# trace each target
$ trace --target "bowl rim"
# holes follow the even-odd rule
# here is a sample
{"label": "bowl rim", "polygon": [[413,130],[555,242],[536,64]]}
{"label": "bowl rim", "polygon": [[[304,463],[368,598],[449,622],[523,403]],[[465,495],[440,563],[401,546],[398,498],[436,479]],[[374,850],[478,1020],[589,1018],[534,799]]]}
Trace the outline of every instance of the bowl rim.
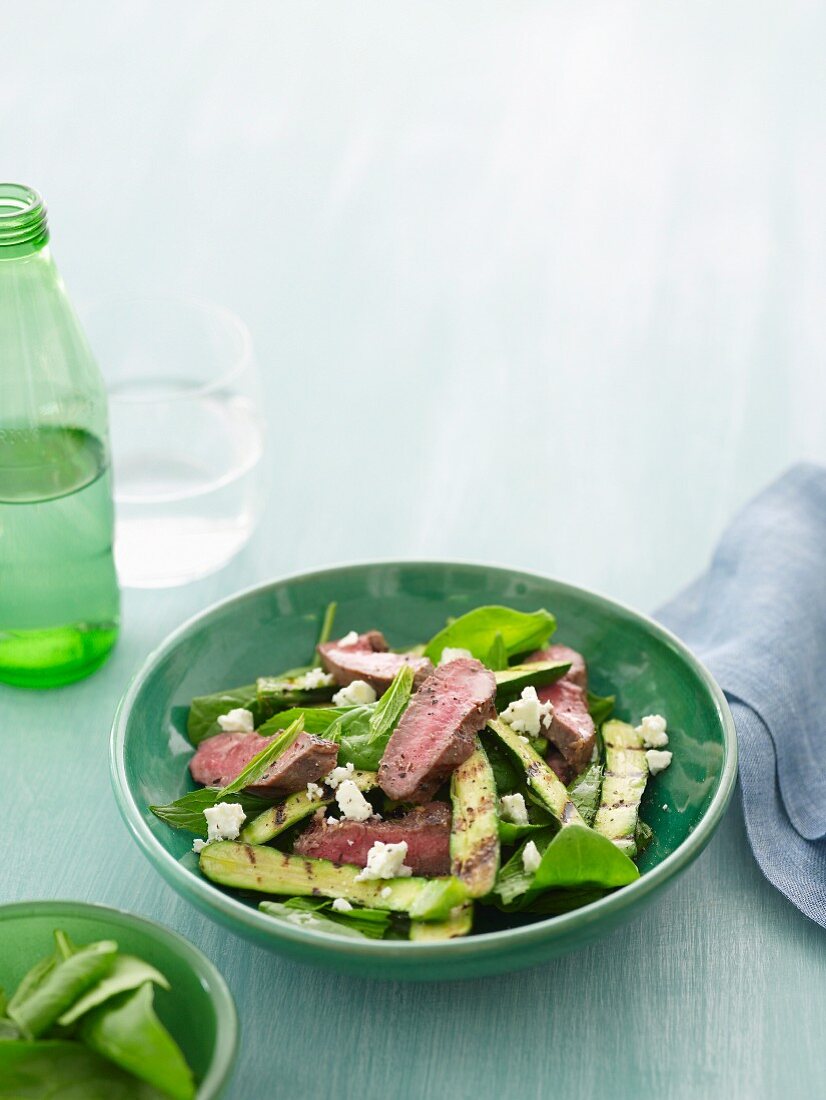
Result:
{"label": "bowl rim", "polygon": [[[480,957],[509,945],[523,949],[565,937],[567,933],[608,920],[653,894],[695,859],[706,846],[729,804],[736,780],[738,751],[735,725],[724,693],[703,664],[676,635],[647,615],[591,589],[565,582],[537,571],[463,559],[392,558],[347,562],[299,571],[256,583],[216,602],[184,621],[150,652],[132,678],[117,707],[110,734],[110,775],[119,811],[139,847],[171,885],[191,901],[194,895],[205,912],[217,918],[219,913],[231,928],[238,924],[275,942],[287,941],[304,948],[312,948],[319,962],[344,950],[349,957],[388,961],[400,959],[437,960],[449,952],[453,959]],[[425,567],[469,568],[510,574],[550,583],[572,595],[587,595],[609,612],[636,619],[691,666],[714,701],[722,729],[724,756],[717,787],[710,803],[694,830],[661,862],[627,886],[575,910],[526,925],[437,942],[364,940],[320,932],[279,922],[216,888],[181,865],[154,836],[133,796],[127,780],[124,760],[126,724],[134,699],[151,670],[187,635],[213,614],[252,595],[292,581],[306,580],[344,571]]]}
{"label": "bowl rim", "polygon": [[179,956],[194,973],[214,1007],[216,1016],[216,1039],[207,1072],[198,1085],[196,1100],[213,1100],[229,1082],[238,1050],[239,1032],[238,1017],[234,999],[222,974],[204,953],[181,934],[154,920],[123,909],[92,902],[64,899],[25,899],[0,905],[0,922],[32,915],[35,910],[38,915],[75,916],[81,911],[110,923],[114,927],[128,927],[162,943]]}

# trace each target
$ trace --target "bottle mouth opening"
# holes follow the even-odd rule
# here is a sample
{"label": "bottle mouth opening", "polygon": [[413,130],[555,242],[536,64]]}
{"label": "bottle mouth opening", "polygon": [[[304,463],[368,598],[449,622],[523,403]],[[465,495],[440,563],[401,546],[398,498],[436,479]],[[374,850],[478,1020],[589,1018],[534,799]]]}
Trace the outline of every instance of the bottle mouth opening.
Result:
{"label": "bottle mouth opening", "polygon": [[48,231],[46,207],[39,193],[27,186],[14,183],[0,183],[0,250],[11,248],[22,251],[33,251],[48,241]]}

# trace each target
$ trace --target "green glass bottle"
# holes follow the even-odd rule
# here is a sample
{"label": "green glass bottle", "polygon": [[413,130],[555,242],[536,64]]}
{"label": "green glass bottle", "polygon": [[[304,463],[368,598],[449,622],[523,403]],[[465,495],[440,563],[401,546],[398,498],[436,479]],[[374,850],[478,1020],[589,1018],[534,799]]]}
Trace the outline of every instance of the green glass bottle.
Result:
{"label": "green glass bottle", "polygon": [[37,192],[18,184],[0,184],[0,681],[23,686],[50,687],[76,680],[94,671],[106,658],[118,637],[119,595],[112,553],[113,513],[109,460],[106,396],[102,380],[50,254],[45,206]]}

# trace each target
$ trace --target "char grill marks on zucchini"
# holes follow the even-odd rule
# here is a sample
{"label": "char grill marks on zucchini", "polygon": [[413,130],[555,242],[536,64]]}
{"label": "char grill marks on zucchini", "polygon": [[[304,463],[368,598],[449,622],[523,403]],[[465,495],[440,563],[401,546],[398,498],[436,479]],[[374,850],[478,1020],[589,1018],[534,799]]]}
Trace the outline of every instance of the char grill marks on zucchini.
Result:
{"label": "char grill marks on zucchini", "polygon": [[618,848],[631,857],[637,854],[636,834],[639,817],[639,807],[648,777],[648,767],[641,733],[629,724],[612,719],[602,727],[602,736],[605,748],[605,766],[600,803],[594,821],[594,829],[612,841]]}

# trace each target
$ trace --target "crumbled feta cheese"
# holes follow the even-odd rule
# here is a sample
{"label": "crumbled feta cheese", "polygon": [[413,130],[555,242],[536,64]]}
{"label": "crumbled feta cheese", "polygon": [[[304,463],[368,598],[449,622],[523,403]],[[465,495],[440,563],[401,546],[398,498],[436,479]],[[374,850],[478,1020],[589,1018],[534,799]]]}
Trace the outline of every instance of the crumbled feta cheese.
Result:
{"label": "crumbled feta cheese", "polygon": [[352,779],[346,779],[337,787],[335,797],[343,817],[348,820],[359,822],[367,820],[373,813],[372,806]]}
{"label": "crumbled feta cheese", "polygon": [[668,804],[663,804],[662,809],[665,811],[667,811],[669,807],[668,808]]}
{"label": "crumbled feta cheese", "polygon": [[337,642],[338,646],[348,647],[356,644],[359,640],[359,634],[355,630],[351,630]]}
{"label": "crumbled feta cheese", "polygon": [[472,653],[467,649],[460,647],[446,647],[443,648],[439,662],[439,665],[444,665],[460,658],[472,658]]}
{"label": "crumbled feta cheese", "polygon": [[388,886],[383,888],[380,892],[380,896],[383,898],[387,898],[391,896],[392,892],[391,888]]}
{"label": "crumbled feta cheese", "polygon": [[328,816],[326,819],[326,824],[330,826],[335,826],[339,824],[339,819],[333,816]]}
{"label": "crumbled feta cheese", "polygon": [[355,680],[334,694],[332,701],[335,706],[353,706],[369,704],[375,702],[377,696],[375,691],[371,685],[361,680]]}
{"label": "crumbled feta cheese", "polygon": [[527,736],[520,734],[518,739],[526,744],[530,744],[530,738]]}
{"label": "crumbled feta cheese", "polygon": [[649,749],[646,753],[646,758],[648,765],[649,771],[652,776],[660,773],[670,766],[673,755],[671,751],[663,751],[655,749]]}
{"label": "crumbled feta cheese", "polygon": [[412,868],[405,866],[404,862],[408,849],[407,842],[387,843],[375,841],[369,851],[367,857],[367,864],[356,877],[356,881],[379,879],[388,879],[398,877],[408,877],[412,875]]}
{"label": "crumbled feta cheese", "polygon": [[318,784],[312,781],[307,783],[306,792],[308,801],[313,801],[323,799],[324,795],[324,789]]}
{"label": "crumbled feta cheese", "polygon": [[217,722],[220,728],[224,732],[254,732],[254,717],[251,711],[245,708],[237,708],[231,710],[227,713],[217,717]]}
{"label": "crumbled feta cheese", "polygon": [[354,773],[354,765],[350,762],[344,767],[340,766],[333,769],[328,775],[324,777],[324,783],[334,790],[343,782],[348,779],[351,779]]}
{"label": "crumbled feta cheese", "polygon": [[662,749],[667,745],[669,740],[666,730],[666,719],[660,715],[649,715],[643,717],[640,725],[636,727],[636,732],[642,736],[644,746],[648,749]]}
{"label": "crumbled feta cheese", "polygon": [[350,912],[353,908],[352,904],[344,898],[336,898],[332,903],[331,910],[338,912]]}
{"label": "crumbled feta cheese", "polygon": [[200,854],[204,848],[208,845],[208,841],[201,838],[196,838],[193,842],[193,850],[196,854]]}
{"label": "crumbled feta cheese", "polygon": [[541,856],[534,841],[528,841],[522,852],[522,859],[523,867],[526,873],[531,874],[535,873],[539,868],[541,861]]}
{"label": "crumbled feta cheese", "polygon": [[512,702],[500,716],[515,732],[535,737],[539,737],[543,724],[546,729],[550,726],[553,713],[553,705],[549,702],[540,703],[535,687],[529,686],[523,689],[520,699]]}
{"label": "crumbled feta cheese", "polygon": [[241,804],[221,802],[214,806],[206,808],[203,812],[208,825],[208,841],[227,840],[232,840],[237,838],[246,816]]}
{"label": "crumbled feta cheese", "polygon": [[313,690],[318,688],[331,686],[334,682],[333,676],[327,673],[321,667],[316,667],[311,669],[301,676],[296,678],[292,683],[292,687],[301,690]]}
{"label": "crumbled feta cheese", "polygon": [[521,793],[514,793],[516,794],[505,795],[500,799],[502,817],[507,821],[517,825],[525,825],[529,824],[529,820],[525,800]]}

